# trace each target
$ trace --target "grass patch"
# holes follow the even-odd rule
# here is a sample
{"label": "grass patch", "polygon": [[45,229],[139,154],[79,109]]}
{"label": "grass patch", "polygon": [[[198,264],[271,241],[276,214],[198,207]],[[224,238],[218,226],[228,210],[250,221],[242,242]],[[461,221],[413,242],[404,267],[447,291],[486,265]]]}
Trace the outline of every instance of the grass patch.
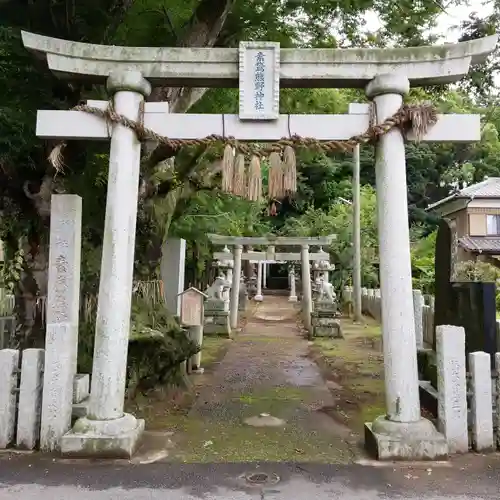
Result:
{"label": "grass patch", "polygon": [[344,463],[352,458],[352,453],[347,445],[339,447],[339,441],[329,441],[327,437],[318,432],[307,432],[300,428],[289,424],[284,428],[255,428],[239,423],[229,423],[212,422],[192,417],[188,418],[178,418],[171,421],[170,428],[177,431],[174,436],[175,446],[170,456],[170,460],[188,463],[250,462],[259,461],[290,461],[332,463]]}
{"label": "grass patch", "polygon": [[333,415],[356,432],[362,433],[364,422],[372,420],[385,412],[383,357],[381,350],[381,327],[369,318],[365,324],[358,325],[347,319],[343,319],[342,324],[345,339],[335,339],[317,338],[313,340],[312,355],[321,367],[325,377],[337,383],[339,387],[332,389],[338,403]]}
{"label": "grass patch", "polygon": [[204,336],[203,340],[202,351],[202,365],[206,370],[210,370],[214,364],[220,362],[226,352],[229,345],[232,341],[229,339],[223,337],[211,336]]}

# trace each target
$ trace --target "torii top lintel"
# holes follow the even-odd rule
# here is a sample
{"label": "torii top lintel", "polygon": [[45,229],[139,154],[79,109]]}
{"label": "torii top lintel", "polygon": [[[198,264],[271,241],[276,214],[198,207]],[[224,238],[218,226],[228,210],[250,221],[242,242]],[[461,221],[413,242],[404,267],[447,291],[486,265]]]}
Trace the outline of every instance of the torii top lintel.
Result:
{"label": "torii top lintel", "polygon": [[259,245],[282,246],[295,246],[308,245],[319,246],[328,245],[337,239],[335,234],[326,236],[312,237],[284,237],[271,235],[256,237],[232,236],[225,236],[213,234],[207,234],[208,237],[212,244],[219,245]]}
{"label": "torii top lintel", "polygon": [[[396,71],[406,74],[412,86],[449,83],[458,81],[468,73],[470,65],[484,62],[487,56],[496,46],[498,34],[483,38],[452,44],[406,48],[376,49],[280,49],[280,87],[301,87],[362,88],[377,75]],[[48,37],[23,31],[22,36],[24,46],[46,61],[51,71],[61,77],[104,83],[111,72],[120,68],[138,70],[154,85],[201,87],[237,87],[239,76],[238,48],[163,48],[110,46],[89,44]]]}

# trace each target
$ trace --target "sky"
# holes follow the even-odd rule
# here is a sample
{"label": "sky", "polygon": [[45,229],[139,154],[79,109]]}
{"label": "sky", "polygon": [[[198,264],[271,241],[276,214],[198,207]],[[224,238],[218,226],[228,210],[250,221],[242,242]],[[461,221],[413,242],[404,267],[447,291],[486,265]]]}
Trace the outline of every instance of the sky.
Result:
{"label": "sky", "polygon": [[[442,36],[442,42],[456,42],[460,34],[459,30],[451,28],[455,25],[459,25],[461,21],[466,20],[472,12],[480,13],[482,18],[492,12],[492,4],[486,0],[469,0],[468,6],[453,7],[445,8],[445,13],[441,14],[438,19],[437,27],[431,31],[436,34]],[[376,13],[370,13],[366,16],[367,26],[368,30],[373,31],[377,30],[380,26]]]}

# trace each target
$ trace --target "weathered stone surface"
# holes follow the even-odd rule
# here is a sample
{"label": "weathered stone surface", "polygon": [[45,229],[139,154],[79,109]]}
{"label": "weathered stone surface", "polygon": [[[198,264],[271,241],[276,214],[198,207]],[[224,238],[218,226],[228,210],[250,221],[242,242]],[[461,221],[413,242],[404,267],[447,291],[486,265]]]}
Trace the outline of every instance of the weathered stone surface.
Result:
{"label": "weathered stone surface", "polygon": [[26,349],[22,353],[21,376],[18,409],[16,444],[17,448],[31,450],[35,447],[39,440],[42,402],[44,358],[45,353],[43,349]]}
{"label": "weathered stone surface", "polygon": [[[399,423],[400,429],[389,430],[383,433],[375,431],[373,427],[381,419],[377,419],[374,423],[365,423],[365,446],[370,454],[379,460],[399,460],[403,461],[424,460],[442,460],[447,458],[448,454],[448,447],[445,438],[435,430],[430,422],[424,419],[411,423]],[[390,421],[385,421],[390,425]]]}
{"label": "weathered stone surface", "polygon": [[212,312],[217,311],[225,311],[227,310],[226,303],[224,300],[214,299],[210,299],[210,298],[206,300],[204,309],[205,311],[205,316],[210,316]]}
{"label": "weathered stone surface", "polygon": [[418,349],[423,347],[423,307],[425,304],[424,298],[421,290],[413,290],[413,298],[414,314],[415,328],[416,348]]}
{"label": "weathered stone surface", "polygon": [[313,314],[311,319],[313,327],[314,326],[320,326],[329,327],[336,326],[340,325],[339,321],[334,318],[330,317],[326,317],[316,316]]}
{"label": "weathered stone surface", "polygon": [[469,354],[469,364],[471,375],[471,384],[472,394],[471,403],[472,431],[472,440],[473,448],[477,451],[485,451],[493,449],[493,428],[492,407],[493,409],[490,355],[484,352],[475,352]]}
{"label": "weathered stone surface", "polygon": [[19,351],[11,349],[4,349],[0,351],[0,449],[6,448],[12,443],[14,439],[16,415],[18,375]]}
{"label": "weathered stone surface", "polygon": [[73,382],[76,372],[79,316],[81,241],[82,198],[75,195],[52,195],[51,207],[50,241],[45,360],[41,422],[40,446],[43,451],[59,450],[59,442],[63,434],[69,430],[71,422]]}
{"label": "weathered stone surface", "polygon": [[467,453],[469,444],[467,420],[467,396],[465,346],[465,333],[463,327],[441,325],[436,328],[438,406],[438,428],[445,436],[451,453]]}
{"label": "weathered stone surface", "polygon": [[74,376],[73,387],[73,404],[79,403],[88,398],[90,389],[90,378],[89,374],[78,374]]}
{"label": "weathered stone surface", "polygon": [[[102,256],[92,375],[91,393],[89,398],[88,417],[77,420],[71,432],[64,435],[61,441],[61,453],[91,456],[130,456],[145,425],[131,415],[123,416],[127,355],[129,338],[135,240],[141,144],[134,131],[124,126],[118,125],[113,127],[110,148],[109,177]],[[137,70],[117,71],[116,67],[111,71],[107,80],[107,90],[113,97],[114,111],[133,121],[139,120],[144,97],[150,93],[152,87]]]}
{"label": "weathered stone surface", "polygon": [[[387,412],[387,419],[405,422],[416,422],[420,417],[418,375],[413,310],[412,283],[408,218],[407,188],[405,162],[405,139],[400,129],[392,129],[390,133],[383,136],[377,141],[376,168],[378,219],[379,251],[382,311],[384,315],[383,320],[383,333],[386,401],[388,405]],[[369,83],[365,90],[367,97],[375,103],[377,110],[377,123],[381,123],[399,110],[403,102],[403,96],[410,91],[410,83],[407,74],[392,71],[385,74],[380,74]]]}
{"label": "weathered stone surface", "polygon": [[341,327],[339,322],[330,326],[313,326],[313,336],[322,337],[343,338]]}
{"label": "weathered stone surface", "polygon": [[63,456],[87,458],[91,457],[104,458],[130,458],[136,450],[140,437],[144,430],[145,424],[144,420],[137,420],[132,415],[124,414],[121,418],[105,421],[95,421],[84,417],[78,420],[72,430],[68,433],[64,435],[61,441],[61,452]]}
{"label": "weathered stone surface", "polygon": [[68,323],[60,323],[58,324],[48,324],[46,328],[46,339],[44,384],[42,404],[40,446],[43,451],[52,451],[59,450],[61,437],[71,428],[71,417],[72,413],[74,369],[73,362],[73,349],[68,345],[68,339],[72,339],[77,333],[76,326]]}
{"label": "weathered stone surface", "polygon": [[318,315],[322,313],[331,314],[335,314],[337,311],[337,305],[334,301],[333,303],[329,302],[324,302],[318,301],[314,303],[314,313],[318,314]]}
{"label": "weathered stone surface", "polygon": [[169,238],[162,247],[162,255],[160,267],[161,269],[161,277],[163,282],[166,307],[173,315],[179,316],[181,300],[179,294],[184,291],[185,270],[186,240],[177,238]]}
{"label": "weathered stone surface", "polygon": [[[378,74],[393,72],[395,66],[416,85],[427,85],[449,83],[462,78],[467,72],[470,64],[480,64],[496,45],[498,37],[494,36],[448,45],[389,49],[360,49],[347,51],[343,49],[280,49],[280,79],[282,87],[308,86],[333,87],[353,87],[362,88]],[[108,46],[92,45],[57,39],[23,31],[22,36],[25,47],[47,58],[50,69],[56,73],[104,83],[110,72],[119,69],[133,69],[139,71],[155,85],[194,86],[201,87],[212,86],[216,83],[223,86],[237,86],[239,79],[239,52],[237,48],[229,48],[213,50],[204,48],[164,48]]]}

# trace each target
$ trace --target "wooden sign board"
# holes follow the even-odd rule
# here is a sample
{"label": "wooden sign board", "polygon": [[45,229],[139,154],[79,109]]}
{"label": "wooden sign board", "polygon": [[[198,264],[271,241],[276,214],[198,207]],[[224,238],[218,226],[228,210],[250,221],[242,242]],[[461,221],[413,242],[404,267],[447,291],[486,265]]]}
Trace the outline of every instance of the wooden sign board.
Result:
{"label": "wooden sign board", "polygon": [[280,44],[276,42],[240,42],[239,51],[239,119],[244,120],[276,120],[279,116],[279,93],[280,71]]}
{"label": "wooden sign board", "polygon": [[199,326],[203,325],[204,309],[204,301],[208,296],[194,287],[191,287],[178,295],[181,297],[181,307],[180,320],[182,325],[187,326]]}

